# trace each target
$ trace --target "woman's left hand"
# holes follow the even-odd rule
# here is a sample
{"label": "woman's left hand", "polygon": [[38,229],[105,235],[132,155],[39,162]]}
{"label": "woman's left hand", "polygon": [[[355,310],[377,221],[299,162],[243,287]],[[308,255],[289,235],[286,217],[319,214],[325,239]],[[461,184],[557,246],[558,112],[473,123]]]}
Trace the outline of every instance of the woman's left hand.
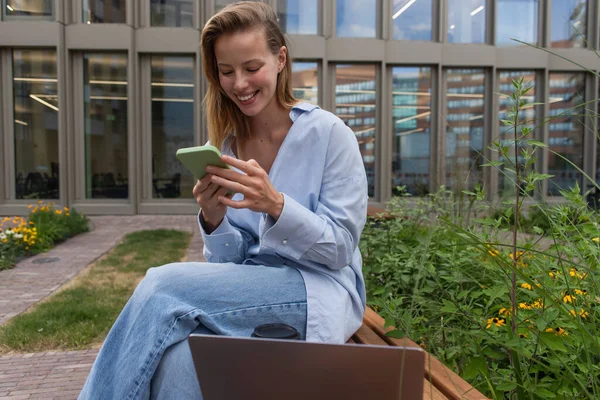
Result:
{"label": "woman's left hand", "polygon": [[229,207],[239,209],[246,208],[256,212],[266,213],[276,220],[278,219],[282,211],[284,202],[283,194],[277,191],[273,186],[266,171],[253,159],[247,161],[239,160],[229,156],[224,155],[220,158],[225,163],[238,169],[245,174],[242,174],[231,169],[227,169],[211,166],[206,167],[207,172],[213,175],[211,178],[213,182],[220,186],[231,190],[234,192],[243,194],[244,200],[235,201],[225,196],[220,196],[218,200]]}

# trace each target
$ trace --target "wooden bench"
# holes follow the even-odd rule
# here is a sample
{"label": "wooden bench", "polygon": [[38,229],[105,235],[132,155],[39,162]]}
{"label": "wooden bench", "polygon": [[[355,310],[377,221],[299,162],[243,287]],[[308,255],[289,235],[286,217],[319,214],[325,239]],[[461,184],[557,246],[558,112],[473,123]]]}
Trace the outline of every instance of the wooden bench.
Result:
{"label": "wooden bench", "polygon": [[[471,400],[488,399],[486,397],[435,358],[426,352],[423,399],[432,399],[436,400],[441,399],[464,399]],[[367,308],[363,320],[363,324],[360,328],[349,341],[349,343],[382,345],[397,346],[405,346],[420,347],[408,338],[398,339],[386,336],[386,332],[395,329],[392,327],[384,328],[384,319],[371,309]]]}

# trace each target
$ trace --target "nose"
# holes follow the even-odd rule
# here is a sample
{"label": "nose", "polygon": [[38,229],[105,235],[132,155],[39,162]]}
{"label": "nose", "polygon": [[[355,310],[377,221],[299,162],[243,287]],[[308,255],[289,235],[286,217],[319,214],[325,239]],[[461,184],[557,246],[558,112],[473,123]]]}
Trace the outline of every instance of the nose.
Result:
{"label": "nose", "polygon": [[242,73],[238,73],[240,74],[236,74],[234,85],[234,91],[239,92],[243,91],[248,85],[247,84],[247,80],[244,74]]}

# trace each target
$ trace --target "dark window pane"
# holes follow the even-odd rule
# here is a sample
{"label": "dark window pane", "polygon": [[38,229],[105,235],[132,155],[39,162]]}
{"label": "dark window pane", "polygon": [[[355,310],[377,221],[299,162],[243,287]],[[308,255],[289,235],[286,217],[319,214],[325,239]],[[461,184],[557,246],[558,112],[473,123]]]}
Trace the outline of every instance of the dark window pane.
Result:
{"label": "dark window pane", "polygon": [[374,197],[375,187],[375,139],[376,125],[375,121],[376,111],[376,69],[374,65],[359,64],[355,65],[336,65],[336,115],[344,121],[354,132],[357,138],[368,178],[368,192],[370,197]]}
{"label": "dark window pane", "polygon": [[393,39],[400,40],[424,40],[428,41],[432,39],[432,0],[393,0],[392,20],[393,22]]}
{"label": "dark window pane", "polygon": [[178,27],[193,27],[193,0],[151,0],[151,26]]}
{"label": "dark window pane", "polygon": [[89,24],[92,23],[126,23],[126,0],[83,0],[83,21]]}
{"label": "dark window pane", "polygon": [[498,0],[497,15],[497,28],[496,43],[501,46],[522,45],[512,39],[517,39],[524,42],[535,44],[538,42],[538,22],[539,0]]}
{"label": "dark window pane", "polygon": [[278,0],[278,7],[279,21],[282,28],[287,34],[318,35],[318,0]]}
{"label": "dark window pane", "polygon": [[[549,147],[551,151],[548,155],[548,173],[555,176],[548,181],[548,195],[560,195],[560,190],[568,189],[574,187],[576,183],[582,188],[582,175],[576,167],[583,169],[584,108],[579,105],[584,104],[585,82],[585,73],[550,73],[549,84],[549,91],[550,115],[552,119],[549,124]],[[552,153],[552,151],[560,154],[562,157]]]}
{"label": "dark window pane", "polygon": [[[499,110],[498,117],[499,115],[499,140],[504,146],[508,146],[507,159],[501,153],[498,160],[504,164],[499,167],[499,186],[498,190],[500,198],[511,197],[515,195],[515,175],[512,171],[516,170],[518,165],[520,173],[526,172],[527,173],[531,172],[533,166],[528,167],[528,171],[525,171],[525,161],[520,151],[526,147],[522,142],[519,146],[519,151],[518,162],[515,163],[515,158],[514,154],[515,148],[514,129],[502,123],[501,120],[506,120],[510,118],[508,114],[512,107],[514,107],[514,102],[510,97],[514,91],[513,80],[518,80],[523,77],[523,87],[532,87],[529,92],[521,99],[527,103],[535,102],[536,90],[535,86],[536,80],[535,72],[531,71],[503,71],[499,73],[499,92],[498,96]],[[519,112],[518,124],[519,124],[517,135],[521,135],[521,129],[525,127],[534,129],[536,125],[536,112],[535,107],[529,107],[525,106]],[[530,139],[535,139],[533,131],[527,138]]]}
{"label": "dark window pane", "polygon": [[551,43],[552,47],[562,48],[575,47],[584,47],[584,39],[587,33],[587,0],[561,0],[552,2],[551,33]]}
{"label": "dark window pane", "polygon": [[53,50],[13,50],[14,127],[16,199],[59,199],[59,180],[58,121],[58,109],[56,52]]}
{"label": "dark window pane", "polygon": [[485,80],[484,69],[448,69],[447,74],[447,101],[446,126],[446,186],[456,191],[466,188],[473,188],[476,183],[483,184],[482,165],[484,161],[481,154],[484,148],[484,88]]}
{"label": "dark window pane", "polygon": [[393,87],[392,146],[392,193],[398,194],[397,186],[405,186],[408,193],[418,196],[429,194],[430,176],[430,140],[431,118],[431,69],[426,67],[397,67],[392,69],[393,79]]}
{"label": "dark window pane", "polygon": [[486,0],[448,0],[448,42],[453,43],[485,43],[486,22],[486,11],[485,6]]}
{"label": "dark window pane", "polygon": [[309,102],[314,104],[318,104],[318,67],[316,62],[293,62],[292,67],[292,78],[293,94],[297,99]]}
{"label": "dark window pane", "polygon": [[377,18],[378,0],[337,0],[336,17],[336,36],[341,37],[356,37],[377,38]]}
{"label": "dark window pane", "polygon": [[85,53],[84,57],[84,80],[85,160],[86,198],[128,198],[128,135],[127,58],[126,54]]}
{"label": "dark window pane", "polygon": [[194,138],[194,60],[192,56],[153,56],[151,62],[152,126],[152,173],[153,197],[170,198],[191,198],[193,187],[196,181],[192,175],[175,157],[176,151],[181,148],[193,146]]}

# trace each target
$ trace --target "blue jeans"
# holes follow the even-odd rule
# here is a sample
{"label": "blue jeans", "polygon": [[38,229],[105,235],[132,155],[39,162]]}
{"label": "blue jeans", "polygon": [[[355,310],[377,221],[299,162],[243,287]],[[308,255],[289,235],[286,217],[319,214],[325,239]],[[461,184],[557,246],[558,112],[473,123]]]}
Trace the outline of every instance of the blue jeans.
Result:
{"label": "blue jeans", "polygon": [[306,333],[306,291],[303,279],[298,270],[288,266],[272,267],[253,265],[198,263],[177,263],[149,269],[145,277],[138,286],[108,334],[78,399],[202,399],[187,339],[191,332],[236,336],[250,336],[256,326],[267,323],[284,323],[295,327],[304,340]]}

